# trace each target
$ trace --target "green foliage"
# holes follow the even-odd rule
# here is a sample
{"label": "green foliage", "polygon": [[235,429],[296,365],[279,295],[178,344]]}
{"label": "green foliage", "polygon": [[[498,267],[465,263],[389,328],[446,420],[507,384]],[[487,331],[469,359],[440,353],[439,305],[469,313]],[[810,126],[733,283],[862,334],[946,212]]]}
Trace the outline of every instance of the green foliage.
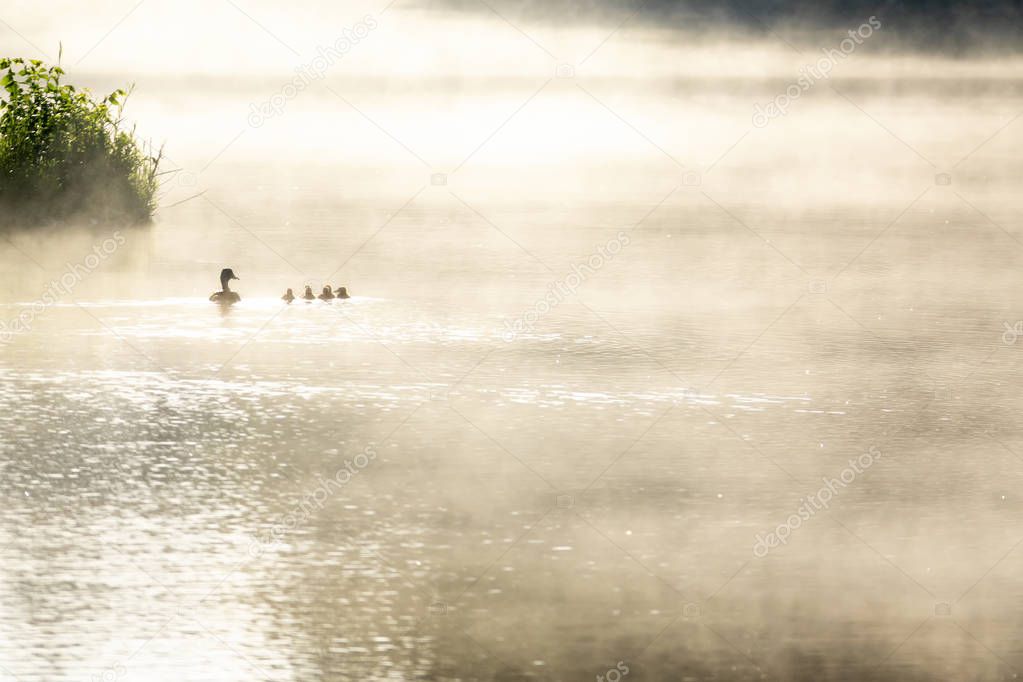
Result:
{"label": "green foliage", "polygon": [[78,218],[125,223],[147,222],[156,208],[157,174],[161,154],[146,153],[136,139],[134,130],[121,130],[121,113],[130,90],[119,89],[97,101],[90,92],[61,82],[64,71],[60,66],[46,66],[41,61],[16,58],[0,58],[0,217],[12,220],[36,222]]}

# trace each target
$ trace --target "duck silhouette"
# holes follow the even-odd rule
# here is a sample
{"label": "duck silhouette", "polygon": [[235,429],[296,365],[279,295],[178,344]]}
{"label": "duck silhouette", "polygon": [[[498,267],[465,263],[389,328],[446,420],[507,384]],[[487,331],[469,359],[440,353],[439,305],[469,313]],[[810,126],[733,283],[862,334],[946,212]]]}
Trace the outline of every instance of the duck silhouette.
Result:
{"label": "duck silhouette", "polygon": [[322,292],[318,297],[320,299],[326,301],[333,300],[335,297],[333,293],[330,285],[324,285]]}
{"label": "duck silhouette", "polygon": [[241,280],[233,272],[232,268],[224,268],[220,275],[221,287],[221,291],[214,292],[209,298],[209,301],[224,305],[230,305],[239,302],[240,298],[239,294],[230,290],[229,284],[230,280]]}
{"label": "duck silhouette", "polygon": [[350,298],[347,288],[343,286],[339,286],[336,291],[336,298],[341,299],[346,299]]}
{"label": "duck silhouette", "polygon": [[315,296],[310,286],[306,285],[303,297],[304,300],[309,301],[315,300]]}
{"label": "duck silhouette", "polygon": [[280,299],[284,301],[289,304],[296,299],[291,288],[288,288],[285,294]]}

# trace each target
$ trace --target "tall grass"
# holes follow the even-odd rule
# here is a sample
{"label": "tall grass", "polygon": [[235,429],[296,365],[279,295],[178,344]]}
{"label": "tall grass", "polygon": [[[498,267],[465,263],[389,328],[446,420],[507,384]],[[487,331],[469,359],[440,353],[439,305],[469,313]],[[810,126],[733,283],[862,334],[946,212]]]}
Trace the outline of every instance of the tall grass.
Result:
{"label": "tall grass", "polygon": [[134,129],[122,130],[122,111],[130,90],[119,89],[98,100],[89,91],[61,82],[65,72],[60,66],[45,66],[41,61],[0,57],[0,223],[42,223],[72,219],[125,223],[147,223],[156,209],[160,152],[155,155],[136,140]]}

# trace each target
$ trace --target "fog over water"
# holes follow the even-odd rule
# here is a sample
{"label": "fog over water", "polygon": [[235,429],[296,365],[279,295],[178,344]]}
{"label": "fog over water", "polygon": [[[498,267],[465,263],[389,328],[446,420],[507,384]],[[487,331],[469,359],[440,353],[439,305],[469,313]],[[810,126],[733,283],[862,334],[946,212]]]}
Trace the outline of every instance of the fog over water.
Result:
{"label": "fog over water", "polygon": [[[602,8],[556,17],[506,4],[144,2],[0,3],[0,54],[63,60],[70,80],[101,92],[136,82],[125,116],[165,149],[167,174],[153,226],[72,225],[9,232],[0,244],[0,502],[0,680],[343,680],[354,679],[1009,680],[1023,672],[1020,605],[1023,595],[1023,431],[1019,430],[1023,233],[1023,61],[1001,42],[948,53],[893,39],[881,10],[844,22],[713,22],[694,32],[663,13]],[[233,267],[242,301],[230,308],[207,302],[222,267]],[[347,285],[349,301],[282,304],[281,293]],[[875,16],[878,25],[843,55],[842,41]],[[353,34],[337,58],[318,52]]]}

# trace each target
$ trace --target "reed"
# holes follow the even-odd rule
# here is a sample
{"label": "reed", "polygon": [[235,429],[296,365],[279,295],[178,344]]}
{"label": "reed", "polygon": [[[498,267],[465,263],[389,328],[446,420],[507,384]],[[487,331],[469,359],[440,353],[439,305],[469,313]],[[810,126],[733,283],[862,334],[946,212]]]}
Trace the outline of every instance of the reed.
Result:
{"label": "reed", "polygon": [[0,57],[0,224],[33,224],[80,220],[123,224],[148,223],[157,207],[158,170],[163,152],[137,141],[134,128],[124,129],[122,112],[132,88],[117,90],[99,99],[89,91],[61,81],[66,72],[59,65],[49,66],[40,61]]}

